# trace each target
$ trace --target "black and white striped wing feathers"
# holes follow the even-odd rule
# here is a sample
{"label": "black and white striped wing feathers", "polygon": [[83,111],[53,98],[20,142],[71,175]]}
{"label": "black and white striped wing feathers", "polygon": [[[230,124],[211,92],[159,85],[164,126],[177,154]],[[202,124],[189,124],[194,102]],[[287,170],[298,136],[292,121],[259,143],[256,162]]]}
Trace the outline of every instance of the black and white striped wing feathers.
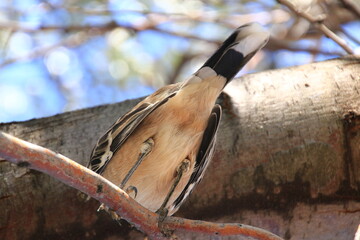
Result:
{"label": "black and white striped wing feathers", "polygon": [[174,212],[180,207],[183,202],[189,195],[193,189],[201,180],[203,176],[205,171],[209,164],[211,159],[212,159],[215,147],[216,136],[220,121],[222,112],[221,110],[221,106],[216,104],[213,109],[209,118],[208,124],[206,129],[204,132],[201,144],[199,150],[197,154],[195,165],[193,172],[187,184],[181,193],[170,207],[169,212]]}
{"label": "black and white striped wing feathers", "polygon": [[160,106],[167,102],[171,97],[175,96],[182,85],[176,84],[162,92],[158,92],[164,97],[158,98],[157,97],[158,101],[152,102],[151,99],[146,99],[141,103],[136,106],[129,112],[117,120],[103,136],[99,139],[92,152],[89,163],[87,167],[98,174],[102,174],[105,168],[115,153],[119,150],[122,145],[128,138],[141,122],[151,113]]}

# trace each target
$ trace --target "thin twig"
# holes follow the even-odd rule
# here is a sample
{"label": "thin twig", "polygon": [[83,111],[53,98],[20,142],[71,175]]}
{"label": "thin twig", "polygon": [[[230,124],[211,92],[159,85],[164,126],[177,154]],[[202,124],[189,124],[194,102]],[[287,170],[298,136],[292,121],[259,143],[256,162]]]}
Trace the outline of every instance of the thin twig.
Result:
{"label": "thin twig", "polygon": [[158,224],[158,215],[150,211],[143,207],[130,197],[122,190],[109,181],[99,175],[66,157],[49,150],[14,137],[0,131],[0,157],[18,165],[19,166],[34,169],[47,174],[61,181],[66,184],[83,192],[103,203],[123,218],[134,225],[138,229],[145,233],[152,239],[167,239],[161,231],[171,232],[175,231],[180,233],[189,232],[196,234],[209,236],[240,236],[263,240],[280,240],[281,238],[271,233],[261,229],[241,224],[231,224],[215,223],[185,219],[173,217],[167,217],[160,228]]}
{"label": "thin twig", "polygon": [[228,27],[234,27],[234,22],[236,28],[239,21],[240,22],[247,22],[252,21],[256,19],[262,19],[263,22],[270,23],[270,21],[266,19],[270,14],[275,14],[273,10],[253,13],[243,14],[233,14],[225,12],[222,15],[220,10],[215,14],[212,13],[208,14],[208,12],[197,9],[196,11],[182,12],[168,12],[149,10],[120,9],[118,10],[109,10],[105,9],[101,10],[96,10],[86,9],[78,7],[65,7],[66,10],[73,13],[88,15],[108,15],[128,13],[134,13],[143,15],[150,19],[153,16],[157,16],[168,19],[168,21],[182,21],[203,22],[220,24],[224,25]]}
{"label": "thin twig", "polygon": [[61,26],[53,25],[33,27],[29,27],[19,24],[11,22],[4,22],[0,24],[0,29],[13,29],[14,31],[18,31],[30,33],[35,33],[41,31],[60,31],[67,32],[86,31],[95,30],[108,31],[112,30],[116,28],[121,28],[136,32],[147,30],[152,30],[160,32],[166,34],[180,37],[189,39],[193,39],[211,42],[218,42],[205,39],[198,36],[184,33],[175,32],[160,28],[156,26],[156,24],[133,25],[131,26],[127,25],[123,25],[115,22],[110,22],[106,24],[100,25],[79,25]]}
{"label": "thin twig", "polygon": [[91,25],[53,26],[40,26],[35,28],[31,27],[24,26],[16,23],[10,22],[5,23],[0,23],[0,29],[9,29],[13,31],[18,31],[30,33],[35,33],[41,31],[51,31],[74,32],[80,32],[75,35],[67,38],[63,40],[58,43],[48,46],[36,49],[29,53],[23,56],[8,59],[0,63],[0,68],[18,61],[28,60],[36,58],[41,56],[53,49],[62,46],[66,46],[70,47],[77,46],[82,43],[86,41],[91,37],[103,34],[105,32],[110,31],[118,27],[129,30],[134,32],[138,32],[146,30],[152,30],[160,32],[167,35],[175,36],[183,38],[200,40],[205,41],[212,43],[219,44],[221,42],[212,40],[207,40],[198,36],[182,33],[169,31],[164,29],[161,29],[155,26],[150,25],[144,26],[130,26],[122,25],[112,22],[102,25]]}
{"label": "thin twig", "polygon": [[313,24],[315,28],[319,30],[325,35],[333,40],[349,54],[353,54],[354,53],[352,49],[347,45],[346,41],[341,38],[332,31],[324,24],[323,23],[324,18],[316,18],[305,12],[298,9],[293,3],[288,0],[277,0],[279,3],[284,5],[288,7],[288,8],[299,16],[304,18]]}
{"label": "thin twig", "polygon": [[18,31],[30,33],[36,33],[42,31],[58,31],[69,32],[86,31],[94,29],[109,30],[111,30],[119,26],[116,23],[112,22],[106,23],[108,24],[98,25],[67,25],[69,26],[63,25],[65,26],[57,25],[50,25],[44,26],[44,25],[33,27],[28,26],[11,21],[6,21],[8,22],[1,22],[0,25],[0,29],[11,29],[15,31]]}

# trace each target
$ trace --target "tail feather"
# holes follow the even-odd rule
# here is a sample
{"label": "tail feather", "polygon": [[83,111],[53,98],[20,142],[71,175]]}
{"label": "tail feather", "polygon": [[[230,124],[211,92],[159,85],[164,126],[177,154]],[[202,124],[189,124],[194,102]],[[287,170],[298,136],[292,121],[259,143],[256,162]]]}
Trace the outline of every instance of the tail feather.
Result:
{"label": "tail feather", "polygon": [[224,53],[226,52],[229,47],[233,46],[233,45],[236,41],[237,36],[239,31],[239,28],[238,28],[226,39],[215,53],[206,61],[202,67],[202,68],[207,66],[211,68],[214,68],[215,66],[221,58]]}
{"label": "tail feather", "polygon": [[227,83],[230,82],[241,69],[260,49],[264,47],[267,42],[269,38],[269,33],[262,28],[262,26],[257,23],[250,23],[239,27],[228,37],[220,47],[205,63],[200,69],[200,70],[205,67],[209,67],[214,70],[217,74],[222,76],[226,78]]}

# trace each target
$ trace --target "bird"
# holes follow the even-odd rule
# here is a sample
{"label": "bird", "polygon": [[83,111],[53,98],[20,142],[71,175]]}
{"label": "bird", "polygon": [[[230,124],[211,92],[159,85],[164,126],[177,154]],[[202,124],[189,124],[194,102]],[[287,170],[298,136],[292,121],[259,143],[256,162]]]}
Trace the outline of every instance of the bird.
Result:
{"label": "bird", "polygon": [[256,53],[265,46],[269,38],[269,33],[259,23],[253,22],[238,27],[222,44],[206,62],[194,74],[184,81],[162,87],[147,97],[116,121],[97,142],[93,150],[87,167],[104,177],[125,191],[136,201],[151,211],[155,212],[164,217],[173,215],[179,208],[202,178],[214,152],[216,137],[222,113],[221,106],[215,103],[218,97],[224,88]]}

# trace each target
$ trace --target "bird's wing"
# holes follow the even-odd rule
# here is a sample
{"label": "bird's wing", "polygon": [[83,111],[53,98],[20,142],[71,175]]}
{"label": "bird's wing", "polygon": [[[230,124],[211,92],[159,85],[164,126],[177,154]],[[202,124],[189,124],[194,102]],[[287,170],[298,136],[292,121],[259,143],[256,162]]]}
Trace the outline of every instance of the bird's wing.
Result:
{"label": "bird's wing", "polygon": [[[173,84],[159,90],[142,101],[138,104],[130,111],[126,114],[117,120],[110,128],[98,141],[93,150],[87,167],[93,171],[101,175],[104,170],[106,166],[111,159],[114,154],[119,150],[122,145],[128,138],[141,122],[151,113],[160,106],[167,102],[171,98],[176,95],[181,86],[180,84]],[[153,97],[160,95],[162,97]]]}
{"label": "bird's wing", "polygon": [[221,117],[222,112],[220,105],[216,104],[213,108],[211,114],[209,118],[207,127],[204,132],[202,141],[199,150],[197,154],[196,160],[193,172],[187,184],[181,193],[178,197],[170,207],[169,212],[172,212],[181,206],[182,202],[186,199],[193,189],[196,184],[200,182],[207,167],[213,155],[215,146],[216,135]]}

